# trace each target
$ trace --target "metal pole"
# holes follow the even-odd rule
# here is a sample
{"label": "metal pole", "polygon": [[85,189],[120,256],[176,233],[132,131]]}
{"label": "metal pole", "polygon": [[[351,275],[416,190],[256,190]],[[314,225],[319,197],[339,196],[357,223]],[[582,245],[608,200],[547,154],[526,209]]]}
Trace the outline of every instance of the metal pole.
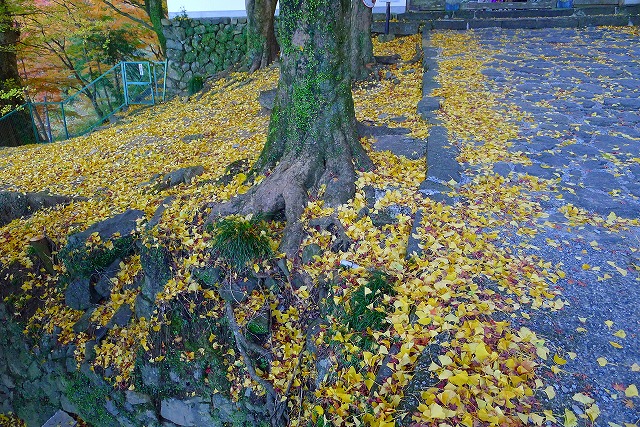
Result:
{"label": "metal pole", "polygon": [[128,106],[129,104],[128,92],[126,74],[126,64],[125,62],[121,62],[121,76],[123,83],[124,96],[125,100],[125,105]]}
{"label": "metal pole", "polygon": [[48,108],[47,96],[46,93],[44,97],[45,105],[44,103],[45,112],[45,116],[46,130],[48,142],[53,142],[51,127],[50,118]]}
{"label": "metal pole", "polygon": [[163,103],[166,99],[166,93],[167,77],[168,59],[165,59],[164,64],[163,84],[163,95],[162,97]]}
{"label": "metal pole", "polygon": [[154,67],[153,68],[153,89],[154,93],[158,94],[158,85],[157,81],[156,64],[155,62],[149,64]]}
{"label": "metal pole", "polygon": [[389,26],[391,12],[390,14],[391,4],[391,3],[392,2],[388,1],[386,3],[386,11],[385,30],[385,35],[388,35],[389,33]]}
{"label": "metal pole", "polygon": [[66,118],[64,107],[64,101],[61,101],[60,104],[61,108],[61,112],[65,134],[65,139],[69,139],[69,135]]}
{"label": "metal pole", "polygon": [[40,139],[39,134],[37,130],[37,125],[36,127],[33,109],[33,104],[30,102],[27,103],[29,110],[31,121],[33,131],[36,143],[40,142]]}
{"label": "metal pole", "polygon": [[[151,91],[152,105],[155,105],[155,90],[153,81],[153,77],[151,73],[150,62],[147,62],[147,68],[149,79],[150,84],[149,86]],[[155,73],[155,68],[154,71]]]}

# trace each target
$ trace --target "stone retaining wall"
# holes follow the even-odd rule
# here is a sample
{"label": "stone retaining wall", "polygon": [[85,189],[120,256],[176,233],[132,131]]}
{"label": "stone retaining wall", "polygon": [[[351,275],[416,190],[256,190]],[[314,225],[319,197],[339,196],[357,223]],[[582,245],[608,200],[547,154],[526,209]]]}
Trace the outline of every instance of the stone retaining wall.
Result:
{"label": "stone retaining wall", "polygon": [[247,47],[247,18],[207,18],[195,19],[179,17],[172,20],[163,20],[163,31],[167,41],[167,58],[169,63],[167,74],[167,87],[169,91],[176,93],[188,93],[191,86],[198,87],[198,80],[229,68],[244,57]]}
{"label": "stone retaining wall", "polygon": [[[163,19],[163,32],[167,40],[167,57],[168,61],[167,82],[167,90],[174,94],[189,94],[194,89],[198,90],[198,80],[202,79],[229,68],[240,61],[246,53],[247,47],[247,18],[202,18],[194,19],[186,17],[178,17],[171,20]],[[416,34],[419,30],[419,22],[392,22],[391,29],[393,34],[400,35]],[[372,26],[372,33],[384,33],[384,15],[375,14]],[[275,24],[277,30],[277,16]]]}

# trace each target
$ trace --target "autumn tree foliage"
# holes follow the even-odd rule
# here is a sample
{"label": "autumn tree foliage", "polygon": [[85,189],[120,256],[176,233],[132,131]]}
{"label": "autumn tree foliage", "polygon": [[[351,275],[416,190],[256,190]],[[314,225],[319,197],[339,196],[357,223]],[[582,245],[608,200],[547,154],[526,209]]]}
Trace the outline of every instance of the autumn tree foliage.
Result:
{"label": "autumn tree foliage", "polygon": [[154,32],[157,38],[159,50],[156,52],[158,57],[164,57],[166,50],[166,39],[163,33],[161,20],[167,16],[167,7],[166,0],[123,0],[119,1],[101,0],[100,3],[105,5],[117,14],[146,29]]}
{"label": "autumn tree foliage", "polygon": [[[38,93],[50,93],[49,99],[61,98],[64,94],[77,92],[119,61],[134,59],[145,54],[142,49],[151,41],[145,32],[131,23],[123,20],[118,16],[105,13],[104,7],[96,7],[95,2],[80,0],[72,2],[52,0],[45,3],[39,3],[35,13],[25,17],[22,21],[24,36],[21,42],[21,53],[22,67],[29,83]],[[90,91],[84,91],[99,116],[103,116],[95,100],[95,94]]]}
{"label": "autumn tree foliage", "polygon": [[247,193],[237,197],[226,203],[212,206],[211,218],[234,213],[259,213],[269,216],[285,215],[287,222],[280,250],[295,258],[302,239],[302,226],[300,219],[310,194],[316,195],[329,207],[335,207],[344,203],[354,195],[356,171],[370,169],[374,166],[358,140],[351,88],[351,56],[359,53],[351,51],[350,26],[353,0],[282,0],[280,4],[279,29],[282,53],[280,78],[266,144],[253,169],[255,173],[262,174],[267,177]]}

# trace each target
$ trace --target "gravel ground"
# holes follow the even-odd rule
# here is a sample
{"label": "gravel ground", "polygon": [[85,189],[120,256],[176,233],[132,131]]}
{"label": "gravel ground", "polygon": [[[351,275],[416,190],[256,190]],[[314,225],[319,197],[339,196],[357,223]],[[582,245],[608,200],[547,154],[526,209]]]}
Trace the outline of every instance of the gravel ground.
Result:
{"label": "gravel ground", "polygon": [[[633,396],[631,385],[640,385],[640,227],[611,231],[606,222],[612,212],[619,218],[640,218],[640,41],[636,32],[607,28],[586,29],[500,30],[493,29],[474,32],[481,46],[498,53],[489,58],[483,73],[489,78],[489,88],[504,96],[503,100],[530,114],[534,121],[521,123],[521,134],[509,150],[524,152],[533,162],[531,167],[503,162],[494,164],[494,172],[514,180],[524,173],[555,181],[551,193],[537,195],[548,217],[538,220],[538,234],[530,239],[505,233],[503,237],[509,245],[529,244],[527,251],[560,266],[567,276],[555,285],[568,305],[558,312],[528,312],[532,319],[520,318],[514,326],[527,326],[545,339],[551,351],[567,361],[560,365],[550,360],[542,370],[546,383],[553,386],[556,396],[550,400],[543,392],[545,406],[553,408],[554,414],[564,414],[565,407],[577,415],[578,425],[613,426],[640,425],[640,399]],[[582,224],[573,223],[558,209],[572,203],[592,220]],[[578,392],[594,400],[601,414],[592,423],[584,412],[588,406],[574,399]],[[562,425],[568,420],[558,417],[558,423],[546,420],[546,425]],[[554,373],[550,368],[554,365],[561,370]]]}

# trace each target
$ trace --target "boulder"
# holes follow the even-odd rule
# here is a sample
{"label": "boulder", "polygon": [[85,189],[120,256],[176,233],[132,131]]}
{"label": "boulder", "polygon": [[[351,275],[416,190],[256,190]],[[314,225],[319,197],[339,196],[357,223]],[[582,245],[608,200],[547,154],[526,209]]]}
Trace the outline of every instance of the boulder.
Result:
{"label": "boulder", "polygon": [[109,299],[113,286],[112,278],[116,277],[116,276],[120,269],[120,264],[121,260],[118,258],[108,266],[105,270],[100,273],[100,277],[98,281],[94,287],[96,292],[100,297],[105,299]]}
{"label": "boulder", "polygon": [[74,280],[69,283],[65,291],[65,304],[69,307],[76,310],[86,310],[92,306],[92,293],[89,278],[85,277],[81,277]]}
{"label": "boulder", "polygon": [[173,398],[163,399],[161,402],[160,413],[163,418],[179,426],[183,426],[188,427],[192,426],[205,427],[216,427],[220,426],[220,422],[213,419],[210,413],[210,404],[203,402],[201,398],[196,397],[188,400],[182,400]]}
{"label": "boulder", "polygon": [[6,191],[0,191],[0,226],[4,226],[15,219],[20,218],[24,216],[28,216],[41,209],[51,207],[62,204],[68,204],[75,200],[86,200],[72,197],[59,195],[52,195],[46,192],[26,193]]}
{"label": "boulder", "polygon": [[151,399],[149,395],[131,390],[125,390],[125,397],[128,404],[134,405],[138,405],[145,404],[151,402]]}
{"label": "boulder", "polygon": [[277,89],[271,89],[271,90],[261,91],[258,97],[258,101],[261,106],[265,109],[271,111],[274,107]]}
{"label": "boulder", "polygon": [[187,184],[191,183],[194,178],[204,173],[204,168],[200,165],[196,166],[192,166],[181,168],[175,171],[168,173],[156,181],[153,188],[157,191],[165,190],[183,183]]}
{"label": "boulder", "polygon": [[133,315],[132,311],[128,304],[125,303],[120,306],[113,316],[106,325],[106,329],[110,329],[115,326],[119,326],[121,327],[126,326]]}
{"label": "boulder", "polygon": [[240,303],[246,300],[248,297],[258,285],[257,279],[250,277],[246,277],[243,279],[230,283],[226,281],[222,284],[218,290],[221,297],[226,301],[233,303]]}
{"label": "boulder", "polygon": [[41,427],[73,427],[77,426],[76,420],[71,417],[66,411],[59,410]]}
{"label": "boulder", "polygon": [[[94,224],[84,231],[72,235],[68,238],[67,245],[60,251],[59,256],[65,266],[70,277],[89,277],[97,272],[102,272],[117,259],[127,257],[134,249],[135,234],[138,222],[145,218],[145,212],[131,209],[100,222]],[[101,240],[91,248],[87,248],[86,243],[95,232]]]}

